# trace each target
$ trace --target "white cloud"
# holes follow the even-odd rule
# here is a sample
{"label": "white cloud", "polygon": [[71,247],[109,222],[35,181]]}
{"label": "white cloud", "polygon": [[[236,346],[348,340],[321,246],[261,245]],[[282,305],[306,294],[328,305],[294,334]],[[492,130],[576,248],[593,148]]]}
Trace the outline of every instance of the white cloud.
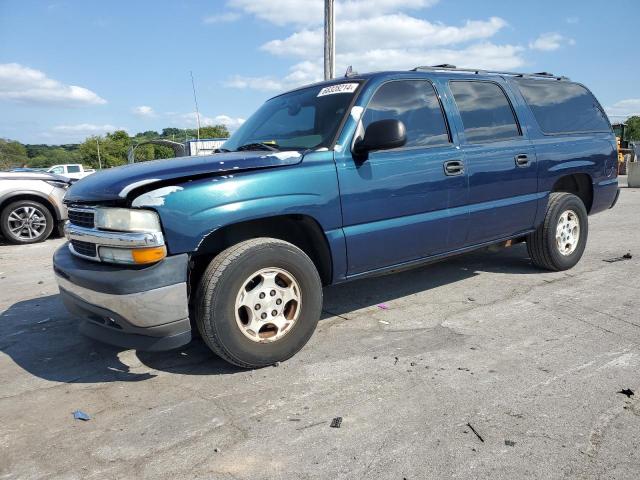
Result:
{"label": "white cloud", "polygon": [[608,115],[613,118],[618,120],[623,119],[636,115],[640,115],[640,98],[633,98],[619,101],[605,109]]}
{"label": "white cloud", "polygon": [[529,43],[529,48],[533,50],[548,51],[552,51],[557,50],[563,46],[568,45],[575,45],[575,41],[560,34],[553,32],[541,34],[537,39]]}
{"label": "white cloud", "polygon": [[[493,17],[486,21],[467,21],[463,26],[459,27],[430,22],[403,14],[393,14],[369,18],[342,21],[336,25],[337,46],[338,54],[342,52],[356,53],[369,51],[374,44],[377,50],[390,49],[431,48],[490,38],[505,26],[506,22],[501,18]],[[307,57],[323,50],[323,28],[311,30],[303,30],[295,33],[283,40],[273,40],[263,45],[262,49],[276,55]]]}
{"label": "white cloud", "polygon": [[[342,73],[350,64],[359,72],[394,69],[408,69],[420,65],[447,63],[478,68],[513,69],[523,65],[525,48],[519,45],[499,44],[492,41],[493,37],[507,26],[507,22],[499,17],[468,20],[456,26],[430,21],[410,15],[412,11],[432,6],[438,0],[343,0],[336,3],[336,74]],[[233,75],[224,83],[228,87],[269,91],[280,91],[323,80],[323,2],[303,0],[229,0],[228,6],[258,19],[279,25],[292,25],[294,30],[288,36],[268,41],[259,48],[275,56],[293,59],[294,63],[283,77]]]}
{"label": "white cloud", "polygon": [[[231,132],[235,130],[246,120],[238,117],[231,117],[223,114],[212,117],[200,114],[200,125],[203,126],[225,125]],[[179,128],[195,128],[197,125],[197,116],[195,112],[188,112],[190,113],[176,114],[171,114],[172,121],[177,123]]]}
{"label": "white cloud", "polygon": [[233,22],[237,20],[241,17],[241,14],[237,12],[226,12],[224,13],[208,15],[203,18],[203,24],[209,24],[228,23]]}
{"label": "white cloud", "polygon": [[149,106],[143,105],[132,108],[132,113],[133,113],[138,116],[141,117],[151,118],[156,116],[156,114],[153,108]]}
{"label": "white cloud", "polygon": [[[250,15],[277,25],[294,24],[308,26],[323,24],[324,2],[320,0],[230,0],[228,5]],[[412,10],[424,8],[434,5],[439,0],[346,0],[335,3],[335,14],[337,20],[351,19],[376,16],[399,10]]]}
{"label": "white cloud", "polygon": [[0,100],[4,100],[28,104],[41,105],[51,105],[74,106],[107,104],[106,100],[102,98],[92,91],[83,87],[72,85],[67,85],[47,77],[45,73],[16,63],[0,64]]}
{"label": "white cloud", "polygon": [[118,127],[109,124],[99,125],[87,123],[82,124],[68,125],[59,125],[52,128],[54,132],[66,134],[78,134],[91,135],[102,134],[119,130],[128,130],[123,127]]}

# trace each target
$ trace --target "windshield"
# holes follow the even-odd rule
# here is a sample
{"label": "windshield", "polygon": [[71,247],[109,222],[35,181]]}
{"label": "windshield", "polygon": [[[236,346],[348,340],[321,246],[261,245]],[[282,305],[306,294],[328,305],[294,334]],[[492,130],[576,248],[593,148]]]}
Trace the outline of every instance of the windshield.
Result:
{"label": "windshield", "polygon": [[227,150],[247,149],[259,149],[260,145],[279,150],[304,150],[330,146],[359,84],[354,82],[324,86],[311,87],[299,90],[270,99],[257,110],[230,138],[222,147]]}

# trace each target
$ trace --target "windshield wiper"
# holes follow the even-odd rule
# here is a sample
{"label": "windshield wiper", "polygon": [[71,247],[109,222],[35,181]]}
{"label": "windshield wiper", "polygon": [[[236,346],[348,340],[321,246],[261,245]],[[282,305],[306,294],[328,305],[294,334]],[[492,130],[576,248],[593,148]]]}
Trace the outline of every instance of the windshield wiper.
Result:
{"label": "windshield wiper", "polygon": [[281,151],[277,144],[258,142],[250,143],[241,146],[236,149],[236,151],[255,150]]}

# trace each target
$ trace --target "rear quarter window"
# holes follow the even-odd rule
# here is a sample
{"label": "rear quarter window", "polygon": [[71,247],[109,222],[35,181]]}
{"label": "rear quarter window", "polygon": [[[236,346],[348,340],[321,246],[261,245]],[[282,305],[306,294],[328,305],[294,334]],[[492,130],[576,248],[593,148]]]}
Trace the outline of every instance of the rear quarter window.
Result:
{"label": "rear quarter window", "polygon": [[530,107],[537,122],[544,133],[553,134],[604,131],[610,131],[610,125],[604,113],[594,96],[584,87],[578,84],[565,81],[557,81],[522,79],[515,79],[517,86]]}

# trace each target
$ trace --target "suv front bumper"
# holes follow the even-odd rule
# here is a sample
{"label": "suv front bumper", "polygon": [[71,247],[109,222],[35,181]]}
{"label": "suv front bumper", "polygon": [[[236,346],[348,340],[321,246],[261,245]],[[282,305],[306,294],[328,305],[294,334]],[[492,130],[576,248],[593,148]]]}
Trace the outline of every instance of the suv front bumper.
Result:
{"label": "suv front bumper", "polygon": [[90,337],[119,347],[153,351],[174,349],[191,341],[191,326],[188,314],[188,299],[187,286],[188,256],[184,254],[168,257],[154,265],[138,268],[118,266],[84,260],[73,255],[66,244],[56,251],[53,258],[54,270],[63,302],[69,311],[83,320],[80,326],[81,332]]}

